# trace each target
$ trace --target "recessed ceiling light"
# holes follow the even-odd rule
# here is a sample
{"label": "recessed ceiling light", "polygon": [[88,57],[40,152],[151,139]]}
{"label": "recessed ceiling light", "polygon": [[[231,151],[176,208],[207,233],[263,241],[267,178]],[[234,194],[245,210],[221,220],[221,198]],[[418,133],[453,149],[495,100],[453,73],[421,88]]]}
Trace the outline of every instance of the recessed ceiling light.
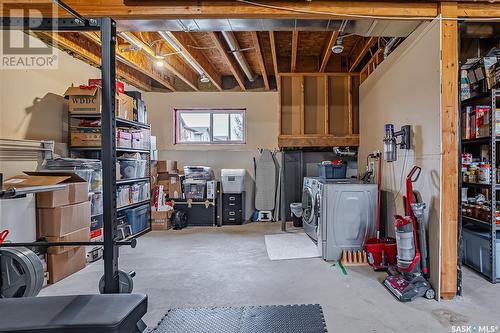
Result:
{"label": "recessed ceiling light", "polygon": [[342,53],[344,49],[343,42],[342,38],[338,38],[335,44],[331,49],[333,53],[338,54]]}
{"label": "recessed ceiling light", "polygon": [[156,66],[159,67],[163,67],[164,65],[164,64],[163,60],[160,59],[156,61]]}

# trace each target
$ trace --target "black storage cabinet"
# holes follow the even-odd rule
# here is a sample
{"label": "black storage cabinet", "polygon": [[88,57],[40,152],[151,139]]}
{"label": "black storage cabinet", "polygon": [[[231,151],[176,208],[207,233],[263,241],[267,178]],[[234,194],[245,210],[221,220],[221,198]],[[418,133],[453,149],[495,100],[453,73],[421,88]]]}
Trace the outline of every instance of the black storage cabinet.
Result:
{"label": "black storage cabinet", "polygon": [[227,193],[223,193],[222,198],[222,205],[223,209],[222,216],[222,225],[242,225],[245,219],[244,216],[245,212],[244,205],[244,192],[239,194]]}

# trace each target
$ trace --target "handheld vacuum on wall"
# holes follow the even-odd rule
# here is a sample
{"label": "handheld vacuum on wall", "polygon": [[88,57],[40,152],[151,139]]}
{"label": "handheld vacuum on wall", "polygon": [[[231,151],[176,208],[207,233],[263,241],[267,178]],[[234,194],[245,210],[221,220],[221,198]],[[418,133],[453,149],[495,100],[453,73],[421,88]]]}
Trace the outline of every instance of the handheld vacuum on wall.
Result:
{"label": "handheld vacuum on wall", "polygon": [[[385,133],[383,141],[384,145],[384,160],[388,162],[392,162],[397,160],[397,146],[399,145],[401,149],[410,149],[410,141],[411,129],[410,125],[406,125],[401,127],[400,131],[394,131],[394,124],[384,124],[384,131]],[[398,145],[396,138],[401,136],[401,141]]]}

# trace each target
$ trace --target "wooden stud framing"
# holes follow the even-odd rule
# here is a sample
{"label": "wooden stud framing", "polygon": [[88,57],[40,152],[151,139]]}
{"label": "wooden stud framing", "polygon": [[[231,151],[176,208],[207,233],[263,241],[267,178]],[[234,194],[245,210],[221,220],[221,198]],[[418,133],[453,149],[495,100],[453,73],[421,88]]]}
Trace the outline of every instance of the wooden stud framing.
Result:
{"label": "wooden stud framing", "polygon": [[246,89],[243,76],[236,63],[232,56],[228,53],[224,43],[223,42],[216,32],[209,32],[210,35],[213,42],[220,54],[228,65],[232,73],[241,89],[241,90],[245,91]]}
{"label": "wooden stud framing", "polygon": [[383,60],[383,54],[385,49],[384,47],[380,47],[374,54],[372,57],[363,68],[360,72],[360,83],[362,83],[378,66]]}
{"label": "wooden stud framing", "polygon": [[358,72],[331,72],[327,73],[311,72],[291,73],[286,72],[286,73],[283,72],[279,75],[285,77],[289,76],[293,77],[306,76],[322,76],[320,77],[327,76],[334,76],[341,77],[354,76],[358,76],[361,74]]}
{"label": "wooden stud framing", "polygon": [[191,45],[196,45],[196,43],[192,36],[188,33],[182,32],[173,32],[168,33],[181,49],[192,61],[198,65],[210,80],[217,90],[222,91],[222,79],[221,74],[217,72],[217,71],[210,61],[206,56],[203,51],[198,49],[189,47]]}
{"label": "wooden stud framing", "polygon": [[268,90],[270,89],[268,77],[267,72],[264,61],[264,59],[258,34],[258,33],[254,31],[255,32],[251,32],[252,39],[253,41],[254,49],[256,53],[259,64],[260,69],[264,84],[265,89]]}
{"label": "wooden stud framing", "polygon": [[297,63],[297,58],[298,38],[298,32],[299,31],[295,30],[292,32],[292,36],[291,49],[292,47],[291,56],[291,72],[295,72],[296,71]]}
{"label": "wooden stud framing", "polygon": [[352,77],[348,75],[347,80],[347,91],[348,95],[347,116],[347,124],[348,128],[346,132],[349,136],[353,134],[353,111],[352,90]]}
{"label": "wooden stud framing", "polygon": [[325,127],[324,128],[324,134],[327,135],[329,134],[329,77],[325,75],[323,79],[324,81],[324,123]]}
{"label": "wooden stud framing", "polygon": [[300,134],[303,135],[305,134],[305,104],[304,85],[304,76],[300,76],[300,91],[301,95],[300,102]]}
{"label": "wooden stud framing", "polygon": [[319,72],[324,72],[328,63],[329,60],[332,53],[332,47],[334,46],[339,35],[339,31],[335,31],[333,32],[332,32],[327,45],[325,49],[323,51],[321,59],[322,59],[320,67]]}
{"label": "wooden stud framing", "polygon": [[353,72],[359,64],[361,62],[368,51],[376,42],[378,38],[373,36],[368,39],[358,54],[355,56],[353,61],[350,67],[349,72]]}
{"label": "wooden stud framing", "polygon": [[[441,24],[441,41],[442,49],[441,54],[442,70],[441,83],[442,103],[441,107],[442,111],[441,118],[442,129],[441,136],[441,196],[441,267],[440,294],[443,299],[452,299],[457,293],[457,252],[458,218],[458,202],[457,198],[458,188],[458,141],[458,63],[458,26],[457,21],[449,20],[443,20]],[[440,11],[444,17],[456,17],[457,11],[457,2],[441,2]]]}
{"label": "wooden stud framing", "polygon": [[352,147],[359,146],[359,135],[345,136],[340,137],[331,135],[280,135],[278,138],[278,143],[279,147],[310,147],[333,146],[348,146]]}

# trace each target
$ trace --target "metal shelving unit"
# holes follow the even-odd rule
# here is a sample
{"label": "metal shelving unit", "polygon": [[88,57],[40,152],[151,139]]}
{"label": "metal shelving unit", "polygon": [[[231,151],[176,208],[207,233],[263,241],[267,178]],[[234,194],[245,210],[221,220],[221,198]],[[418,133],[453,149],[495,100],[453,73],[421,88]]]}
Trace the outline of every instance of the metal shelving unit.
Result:
{"label": "metal shelving unit", "polygon": [[[465,263],[464,264],[480,273],[492,283],[496,283],[500,281],[496,276],[496,235],[498,230],[500,230],[500,225],[496,225],[496,213],[497,191],[500,191],[500,184],[497,184],[497,171],[500,161],[497,157],[497,145],[500,141],[500,137],[497,137],[495,128],[496,120],[497,103],[500,99],[500,90],[494,89],[488,93],[480,94],[467,100],[460,102],[460,116],[464,112],[466,107],[477,105],[491,105],[490,120],[490,127],[489,136],[485,137],[467,140],[462,140],[462,135],[460,135],[460,155],[464,152],[479,152],[481,145],[488,145],[491,168],[490,172],[491,182],[486,184],[478,183],[469,183],[463,182],[461,173],[459,180],[459,185],[460,189],[465,187],[472,189],[477,192],[488,191],[489,199],[491,206],[491,215],[489,221],[478,219],[462,215],[462,201],[460,206],[459,225],[464,228],[476,227],[489,232],[490,239],[489,246],[489,258],[491,270],[488,276],[477,270],[476,268]],[[462,244],[462,231],[460,228],[459,233],[459,239]],[[460,191],[459,197],[462,195]]]}
{"label": "metal shelving unit", "polygon": [[[148,124],[143,123],[126,119],[122,118],[116,117],[116,123],[118,126],[139,128],[150,129],[150,125]],[[70,113],[70,118],[81,119],[96,119],[101,118],[102,114],[100,113],[92,113],[72,112],[74,113]]]}

